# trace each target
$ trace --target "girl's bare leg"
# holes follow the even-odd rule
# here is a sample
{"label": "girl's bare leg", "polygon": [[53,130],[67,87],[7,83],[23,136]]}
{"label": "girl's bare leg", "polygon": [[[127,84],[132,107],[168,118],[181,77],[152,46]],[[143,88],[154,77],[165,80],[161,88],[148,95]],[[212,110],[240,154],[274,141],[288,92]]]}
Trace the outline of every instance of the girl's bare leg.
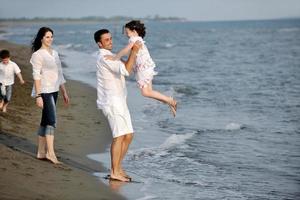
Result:
{"label": "girl's bare leg", "polygon": [[146,97],[155,99],[160,101],[169,105],[173,114],[174,118],[175,117],[177,108],[177,104],[176,100],[175,100],[171,97],[169,97],[159,92],[152,89],[152,83],[148,83],[150,84],[145,85],[141,90],[142,95]]}

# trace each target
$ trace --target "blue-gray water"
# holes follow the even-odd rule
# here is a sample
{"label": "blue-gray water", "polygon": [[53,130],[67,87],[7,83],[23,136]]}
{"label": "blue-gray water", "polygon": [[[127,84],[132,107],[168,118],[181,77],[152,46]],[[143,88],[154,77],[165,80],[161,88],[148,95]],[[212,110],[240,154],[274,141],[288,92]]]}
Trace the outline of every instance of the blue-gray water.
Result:
{"label": "blue-gray water", "polygon": [[[143,183],[137,184],[124,184],[120,189],[121,193],[131,199],[282,199],[300,199],[300,62],[300,20],[275,20],[269,21],[213,22],[175,22],[171,23],[153,22],[146,22],[147,31],[146,40],[150,52],[157,65],[158,74],[154,79],[154,88],[166,94],[174,96],[179,102],[177,117],[173,118],[167,106],[153,100],[146,99],[141,96],[132,77],[128,82],[129,95],[128,100],[135,130],[135,138],[124,164],[129,173]],[[63,59],[69,67],[64,70],[67,76],[95,86],[95,53],[97,47],[93,40],[93,32],[101,28],[108,28],[113,32],[115,52],[128,42],[121,30],[123,23],[102,23],[76,24],[48,24],[55,32],[55,47],[64,55]],[[11,41],[28,45],[40,25],[15,25],[8,28],[8,33],[1,36]],[[99,159],[109,168],[109,153],[100,155],[94,154],[88,157]]]}

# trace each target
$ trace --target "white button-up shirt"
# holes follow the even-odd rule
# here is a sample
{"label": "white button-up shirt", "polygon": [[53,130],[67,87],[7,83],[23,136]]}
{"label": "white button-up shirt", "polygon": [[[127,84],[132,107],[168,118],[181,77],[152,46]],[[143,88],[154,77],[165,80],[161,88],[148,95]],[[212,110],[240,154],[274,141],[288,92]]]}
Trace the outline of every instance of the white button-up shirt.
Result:
{"label": "white button-up shirt", "polygon": [[[45,49],[39,49],[39,50],[33,53],[30,62],[32,64],[33,74],[33,79],[36,80],[41,80],[41,93],[50,93],[54,92],[59,91],[59,89],[60,85],[66,82],[63,75],[61,64],[58,54],[55,50],[52,50],[52,55]],[[35,89],[33,86],[33,90],[32,94],[34,97],[35,93]]]}
{"label": "white button-up shirt", "polygon": [[114,61],[105,59],[104,56],[107,55],[114,55],[108,50],[104,49],[100,49],[97,59],[97,73],[96,71],[97,79],[97,107],[102,110],[104,107],[112,105],[117,101],[121,100],[122,101],[126,100],[127,95],[127,91],[125,81],[125,77],[123,76],[128,76],[129,74],[125,67],[125,65],[119,60]]}
{"label": "white button-up shirt", "polygon": [[8,64],[3,64],[1,61],[0,66],[0,83],[1,83],[6,86],[15,84],[14,83],[14,79],[16,73],[17,74],[21,72],[20,68],[18,66],[15,62],[9,60]]}

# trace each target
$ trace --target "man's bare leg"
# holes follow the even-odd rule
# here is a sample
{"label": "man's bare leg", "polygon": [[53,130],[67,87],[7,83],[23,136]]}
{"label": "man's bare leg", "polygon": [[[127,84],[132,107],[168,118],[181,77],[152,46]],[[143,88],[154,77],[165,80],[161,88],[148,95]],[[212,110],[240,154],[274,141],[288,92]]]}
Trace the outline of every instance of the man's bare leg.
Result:
{"label": "man's bare leg", "polygon": [[129,180],[121,175],[120,169],[122,150],[122,145],[124,138],[124,136],[119,136],[121,137],[114,138],[111,145],[111,172],[110,177],[111,179],[115,179],[121,181],[128,182]]}
{"label": "man's bare leg", "polygon": [[120,167],[120,171],[123,176],[127,178],[130,178],[123,169],[122,166],[122,162],[128,150],[130,144],[131,144],[133,137],[133,133],[131,133],[124,135],[124,138],[122,143],[121,158]]}

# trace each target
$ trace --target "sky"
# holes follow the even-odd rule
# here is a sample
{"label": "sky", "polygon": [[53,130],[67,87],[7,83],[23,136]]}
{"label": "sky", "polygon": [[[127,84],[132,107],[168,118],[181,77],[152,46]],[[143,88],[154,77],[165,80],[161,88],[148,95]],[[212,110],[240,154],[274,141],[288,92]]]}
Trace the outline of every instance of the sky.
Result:
{"label": "sky", "polygon": [[263,19],[291,18],[300,17],[300,0],[0,0],[0,18],[18,18],[25,17],[29,18],[40,17],[66,17],[77,18],[89,16],[101,16],[105,17],[120,16],[126,16],[135,18],[158,15],[164,17],[177,17],[184,18],[188,20],[199,21],[236,20]]}

